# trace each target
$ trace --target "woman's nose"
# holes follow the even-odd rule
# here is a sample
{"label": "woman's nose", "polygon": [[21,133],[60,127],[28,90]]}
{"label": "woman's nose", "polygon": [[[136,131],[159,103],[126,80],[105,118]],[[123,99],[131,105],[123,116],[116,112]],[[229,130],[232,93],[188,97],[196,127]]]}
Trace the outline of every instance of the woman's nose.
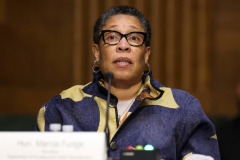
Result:
{"label": "woman's nose", "polygon": [[130,46],[128,42],[124,36],[117,45],[117,50],[122,51],[130,51]]}

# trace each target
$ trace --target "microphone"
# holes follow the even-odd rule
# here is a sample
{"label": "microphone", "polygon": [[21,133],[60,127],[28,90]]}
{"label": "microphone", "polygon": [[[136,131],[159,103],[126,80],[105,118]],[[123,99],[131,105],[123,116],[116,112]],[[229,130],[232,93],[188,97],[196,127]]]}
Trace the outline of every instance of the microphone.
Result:
{"label": "microphone", "polygon": [[114,76],[112,72],[107,72],[105,76],[105,79],[108,80],[108,86],[107,99],[106,114],[106,124],[105,129],[104,131],[106,135],[107,149],[107,155],[109,158],[109,149],[110,147],[109,144],[110,146],[109,142],[110,134],[108,122],[109,114],[109,109],[110,97],[111,89],[110,91],[111,87],[111,82]]}

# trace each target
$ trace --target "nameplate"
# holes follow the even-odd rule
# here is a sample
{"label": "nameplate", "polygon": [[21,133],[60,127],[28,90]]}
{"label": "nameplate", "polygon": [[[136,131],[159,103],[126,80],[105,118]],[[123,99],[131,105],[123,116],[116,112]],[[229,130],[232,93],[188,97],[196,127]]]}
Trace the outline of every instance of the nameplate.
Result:
{"label": "nameplate", "polygon": [[105,134],[102,132],[0,132],[0,159],[3,160],[107,160],[106,147],[106,143]]}

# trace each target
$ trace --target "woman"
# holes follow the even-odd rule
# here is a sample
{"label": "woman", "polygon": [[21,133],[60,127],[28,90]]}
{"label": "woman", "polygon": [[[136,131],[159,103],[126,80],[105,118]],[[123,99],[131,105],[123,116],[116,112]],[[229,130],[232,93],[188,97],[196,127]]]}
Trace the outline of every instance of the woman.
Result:
{"label": "woman", "polygon": [[[151,144],[160,150],[161,158],[166,159],[185,159],[193,153],[213,156],[212,157],[216,160],[220,159],[214,126],[204,113],[198,100],[189,94],[183,91],[166,87],[161,84],[152,78],[148,61],[151,50],[150,46],[151,32],[150,26],[148,22],[142,14],[134,8],[127,6],[119,6],[111,8],[101,15],[94,25],[94,42],[92,49],[94,55],[96,59],[93,65],[94,78],[92,82],[83,86],[76,86],[64,91],[59,95],[54,97],[40,109],[38,123],[36,130],[45,131],[49,131],[49,123],[73,124],[75,131],[103,131],[106,123],[105,117],[108,82],[104,77],[108,72],[112,72],[115,76],[112,80],[109,112],[110,144],[110,156],[116,158],[120,158],[120,151],[130,145],[133,146]],[[148,66],[148,70],[144,72],[145,66]]]}

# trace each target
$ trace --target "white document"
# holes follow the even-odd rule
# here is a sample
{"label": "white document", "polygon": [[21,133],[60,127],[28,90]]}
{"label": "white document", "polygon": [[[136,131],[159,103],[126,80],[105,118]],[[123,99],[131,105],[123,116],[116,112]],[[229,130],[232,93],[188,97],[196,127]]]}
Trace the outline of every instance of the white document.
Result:
{"label": "white document", "polygon": [[215,160],[210,156],[209,156],[198,154],[194,154],[190,155],[190,156],[185,159],[187,160]]}
{"label": "white document", "polygon": [[105,133],[101,132],[0,132],[0,159],[3,160],[107,160],[106,146],[106,142]]}

